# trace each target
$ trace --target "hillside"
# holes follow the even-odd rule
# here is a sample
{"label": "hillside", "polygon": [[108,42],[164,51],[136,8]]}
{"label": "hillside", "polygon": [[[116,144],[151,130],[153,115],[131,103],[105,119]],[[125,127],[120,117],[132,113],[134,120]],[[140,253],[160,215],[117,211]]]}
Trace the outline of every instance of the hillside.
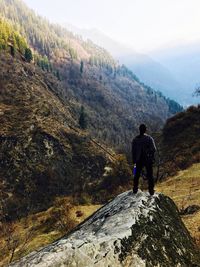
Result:
{"label": "hillside", "polygon": [[[0,81],[1,89],[0,122],[1,126],[0,133],[0,171],[1,182],[0,187],[5,201],[6,200],[5,212],[7,219],[12,219],[35,210],[42,210],[50,205],[55,196],[60,195],[78,194],[80,198],[81,192],[89,192],[99,180],[104,172],[105,165],[110,162],[110,157],[109,153],[102,150],[96,142],[90,139],[87,132],[83,131],[79,128],[73,112],[70,105],[63,104],[55,92],[60,85],[60,83],[53,75],[44,73],[37,67],[7,54],[0,52]],[[46,82],[47,77],[51,87]],[[12,70],[9,68],[12,63]]]}
{"label": "hillside", "polygon": [[85,203],[79,206],[71,197],[57,197],[50,208],[44,211],[33,214],[28,215],[28,216],[15,221],[11,223],[6,223],[0,224],[0,245],[0,266],[2,267],[7,266],[8,262],[14,261],[31,252],[39,249],[43,246],[47,245],[61,237],[66,234],[70,231],[80,223],[102,206],[98,205],[93,205]]}
{"label": "hillside", "polygon": [[148,124],[150,130],[155,131],[161,128],[167,118],[178,111],[182,110],[182,107],[175,102],[166,98],[160,93],[155,91],[151,88],[142,84],[133,73],[124,66],[119,66],[106,50],[94,44],[90,41],[84,42],[82,38],[74,35],[65,29],[51,23],[36,14],[31,10],[20,0],[1,0],[0,11],[0,15],[6,18],[21,34],[32,48],[34,53],[34,62],[41,67],[44,71],[51,72],[62,81],[62,88],[58,88],[57,92],[64,103],[70,102],[77,117],[79,116],[79,111],[75,103],[78,102],[84,106],[88,117],[88,131],[95,137],[108,144],[110,144],[121,151],[128,151],[130,142],[137,129],[138,124],[142,121]]}
{"label": "hillside", "polygon": [[199,138],[200,128],[200,105],[194,106],[189,107],[186,111],[178,113],[178,114],[168,119],[163,129],[161,140],[161,145],[160,150],[162,161],[164,162],[165,172],[172,174],[176,173],[177,170],[185,169],[190,166],[194,163],[200,162],[200,142]]}

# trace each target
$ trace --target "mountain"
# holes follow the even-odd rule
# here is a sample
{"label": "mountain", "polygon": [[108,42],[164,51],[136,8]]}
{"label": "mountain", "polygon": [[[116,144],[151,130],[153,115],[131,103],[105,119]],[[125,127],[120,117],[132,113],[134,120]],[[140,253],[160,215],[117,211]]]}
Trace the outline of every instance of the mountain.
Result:
{"label": "mountain", "polygon": [[66,266],[70,267],[75,266],[83,267],[102,266],[114,266],[118,267],[123,266],[151,267],[158,266],[199,266],[200,256],[189,234],[181,220],[176,207],[173,201],[167,197],[161,194],[157,194],[153,197],[148,196],[148,193],[144,193],[140,192],[136,195],[129,191],[118,196],[100,209],[89,218],[70,233],[52,244],[38,251],[34,252],[17,262],[10,265],[18,267],[23,266]]}
{"label": "mountain", "polygon": [[[124,66],[119,65],[106,50],[96,45],[90,41],[84,41],[80,36],[76,36],[69,31],[57,25],[49,23],[48,21],[37,15],[31,10],[20,0],[1,0],[0,13],[12,26],[17,31],[19,31],[33,50],[34,63],[41,67],[44,71],[53,73],[62,83],[62,88],[57,88],[57,93],[64,103],[70,103],[77,120],[79,115],[80,105],[83,105],[87,114],[89,132],[95,137],[106,143],[111,145],[121,151],[128,151],[130,147],[130,141],[132,137],[137,131],[138,124],[142,121],[148,124],[150,131],[157,130],[161,128],[164,122],[168,117],[182,109],[182,107],[175,102],[165,97],[160,93],[141,83],[133,73]],[[78,110],[76,103],[80,103]]]}
{"label": "mountain", "polygon": [[181,85],[182,90],[177,90],[177,95],[179,94],[182,101],[181,103],[185,103],[186,105],[199,103],[199,99],[192,96],[197,86],[199,86],[200,80],[199,76],[200,60],[199,61],[200,55],[200,42],[197,41],[189,44],[182,44],[161,49],[156,51],[152,51],[151,55],[163,65],[168,68],[175,78]]}
{"label": "mountain", "polygon": [[183,100],[177,92],[178,91],[180,92],[184,88],[182,83],[179,78],[177,80],[172,69],[166,67],[165,64],[159,63],[163,61],[156,60],[148,55],[138,53],[132,48],[128,46],[115,41],[100,31],[96,29],[79,29],[70,25],[66,24],[66,28],[67,27],[78,34],[83,36],[86,40],[88,39],[105,48],[110,52],[112,56],[118,60],[121,64],[125,64],[129,69],[133,71],[142,82],[160,91],[165,95],[181,103],[186,104]]}

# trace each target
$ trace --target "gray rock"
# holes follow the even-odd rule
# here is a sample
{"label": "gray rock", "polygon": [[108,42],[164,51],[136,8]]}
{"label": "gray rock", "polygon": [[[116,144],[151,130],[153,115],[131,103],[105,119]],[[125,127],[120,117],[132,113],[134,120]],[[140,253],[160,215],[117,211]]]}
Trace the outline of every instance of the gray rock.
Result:
{"label": "gray rock", "polygon": [[60,266],[79,267],[119,267],[123,266],[132,267],[169,267],[191,267],[200,266],[200,256],[194,245],[191,237],[180,219],[177,208],[172,200],[161,194],[150,195],[139,191],[136,196],[130,191],[119,195],[113,200],[99,210],[83,223],[76,228],[73,232],[39,251],[34,252],[10,266],[23,267],[37,266],[44,267],[56,267]]}
{"label": "gray rock", "polygon": [[180,215],[186,215],[193,214],[199,211],[200,210],[200,206],[198,205],[189,205],[189,206],[184,209],[183,208],[180,212]]}

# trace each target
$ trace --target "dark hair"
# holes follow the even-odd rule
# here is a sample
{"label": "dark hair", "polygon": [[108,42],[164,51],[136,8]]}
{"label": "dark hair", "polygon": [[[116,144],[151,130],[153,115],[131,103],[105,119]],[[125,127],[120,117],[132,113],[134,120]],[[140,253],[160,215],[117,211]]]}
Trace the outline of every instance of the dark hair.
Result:
{"label": "dark hair", "polygon": [[139,127],[140,134],[144,134],[145,133],[147,128],[145,124],[141,124]]}

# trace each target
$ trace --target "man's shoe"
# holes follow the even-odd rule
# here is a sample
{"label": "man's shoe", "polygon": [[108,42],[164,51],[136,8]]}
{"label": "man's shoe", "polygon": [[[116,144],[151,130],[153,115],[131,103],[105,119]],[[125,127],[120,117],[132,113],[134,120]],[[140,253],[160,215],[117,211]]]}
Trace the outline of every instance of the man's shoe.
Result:
{"label": "man's shoe", "polygon": [[155,192],[152,188],[150,191],[149,189],[149,193],[152,197],[153,196]]}
{"label": "man's shoe", "polygon": [[138,189],[133,188],[133,194],[137,194],[138,190]]}

